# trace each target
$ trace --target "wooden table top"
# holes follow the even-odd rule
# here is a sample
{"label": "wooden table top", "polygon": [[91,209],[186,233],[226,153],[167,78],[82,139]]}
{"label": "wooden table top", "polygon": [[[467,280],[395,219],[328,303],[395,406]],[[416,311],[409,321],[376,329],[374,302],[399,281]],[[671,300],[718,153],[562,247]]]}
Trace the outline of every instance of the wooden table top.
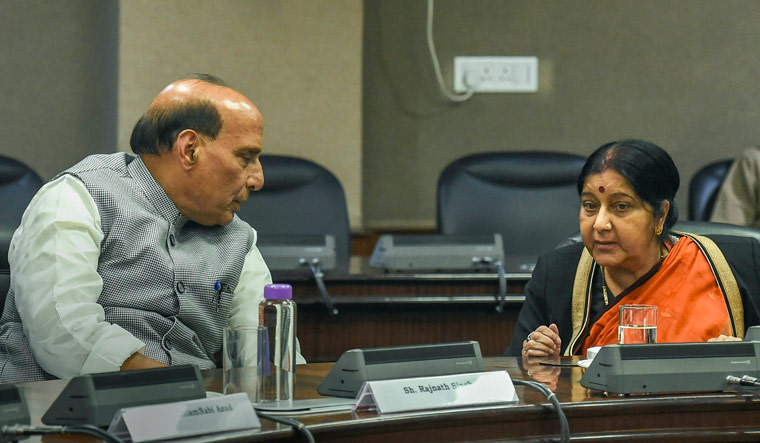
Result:
{"label": "wooden table top", "polygon": [[[760,436],[760,392],[751,391],[622,396],[606,396],[602,392],[586,389],[579,384],[583,369],[579,367],[551,367],[513,357],[485,358],[486,370],[506,370],[514,380],[535,380],[543,383],[555,392],[568,419],[573,438],[581,437],[592,440],[639,441],[675,441],[758,440]],[[308,426],[317,441],[436,441],[509,440],[556,438],[559,434],[559,424],[556,413],[542,393],[517,385],[516,390],[520,400],[516,404],[380,415],[374,412],[347,412],[302,416],[296,418]],[[262,419],[262,429],[219,434],[192,441],[243,441],[298,440],[299,436],[289,427]],[[29,404],[33,424],[40,424],[40,418],[67,382],[56,381],[21,384]],[[328,362],[297,366],[296,398],[319,398],[316,388],[333,364]],[[221,392],[222,370],[203,371],[207,390]],[[58,441],[46,437],[43,441]]]}

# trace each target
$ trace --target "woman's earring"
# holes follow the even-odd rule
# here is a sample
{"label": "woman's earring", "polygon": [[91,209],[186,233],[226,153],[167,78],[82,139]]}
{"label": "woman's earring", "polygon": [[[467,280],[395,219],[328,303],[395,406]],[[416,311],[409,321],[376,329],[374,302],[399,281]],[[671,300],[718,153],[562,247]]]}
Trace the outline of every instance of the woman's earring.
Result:
{"label": "woman's earring", "polygon": [[655,231],[656,236],[658,236],[659,237],[662,233],[663,231],[662,227],[657,227]]}

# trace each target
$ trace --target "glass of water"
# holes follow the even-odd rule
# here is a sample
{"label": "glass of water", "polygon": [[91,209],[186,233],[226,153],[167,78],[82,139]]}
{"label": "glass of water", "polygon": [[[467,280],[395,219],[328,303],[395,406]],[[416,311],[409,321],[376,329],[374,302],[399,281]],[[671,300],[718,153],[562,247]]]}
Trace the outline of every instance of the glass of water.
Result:
{"label": "glass of water", "polygon": [[657,327],[657,307],[653,305],[642,305],[635,304],[631,305],[623,305],[619,307],[619,317],[618,340],[619,344],[637,344],[656,343]]}

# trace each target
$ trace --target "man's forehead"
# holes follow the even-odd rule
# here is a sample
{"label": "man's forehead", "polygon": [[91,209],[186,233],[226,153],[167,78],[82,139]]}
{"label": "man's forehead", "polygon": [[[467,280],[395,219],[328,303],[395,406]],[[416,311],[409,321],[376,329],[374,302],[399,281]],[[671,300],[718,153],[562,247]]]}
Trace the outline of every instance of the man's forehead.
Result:
{"label": "man's forehead", "polygon": [[184,80],[180,80],[172,83],[163,88],[159,93],[157,97],[174,98],[180,99],[188,97],[202,97],[208,93],[209,89],[208,87],[213,85],[194,79],[186,79]]}
{"label": "man's forehead", "polygon": [[263,125],[263,119],[259,111],[247,97],[235,90],[225,87],[220,88],[209,92],[205,97],[216,105],[224,120],[232,118],[242,119],[250,123],[254,123],[258,126]]}
{"label": "man's forehead", "polygon": [[219,104],[219,105],[227,108],[233,111],[254,111],[255,107],[250,104],[247,100],[236,100],[228,98],[224,98]]}
{"label": "man's forehead", "polygon": [[253,110],[258,111],[248,98],[241,93],[231,88],[225,86],[208,83],[201,80],[193,79],[187,79],[174,82],[165,87],[158,95],[157,98],[185,100],[189,99],[194,100],[208,100],[214,102],[218,106],[233,110]]}
{"label": "man's forehead", "polygon": [[178,81],[170,84],[166,86],[166,87],[162,89],[161,93],[189,93],[191,89],[189,82],[185,80],[181,80],[183,81]]}
{"label": "man's forehead", "polygon": [[256,107],[244,102],[226,101],[223,103],[217,103],[217,109],[219,110],[223,123],[223,132],[226,127],[234,132],[241,131],[253,131],[259,133],[263,132],[263,118]]}

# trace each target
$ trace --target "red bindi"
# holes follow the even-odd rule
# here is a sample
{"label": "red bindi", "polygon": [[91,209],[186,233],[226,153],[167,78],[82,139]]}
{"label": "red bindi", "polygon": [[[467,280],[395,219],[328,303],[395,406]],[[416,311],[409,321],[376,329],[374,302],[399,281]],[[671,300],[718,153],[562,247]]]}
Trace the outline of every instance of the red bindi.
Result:
{"label": "red bindi", "polygon": [[599,189],[600,193],[604,193],[605,191],[605,190],[604,186],[599,186]]}

